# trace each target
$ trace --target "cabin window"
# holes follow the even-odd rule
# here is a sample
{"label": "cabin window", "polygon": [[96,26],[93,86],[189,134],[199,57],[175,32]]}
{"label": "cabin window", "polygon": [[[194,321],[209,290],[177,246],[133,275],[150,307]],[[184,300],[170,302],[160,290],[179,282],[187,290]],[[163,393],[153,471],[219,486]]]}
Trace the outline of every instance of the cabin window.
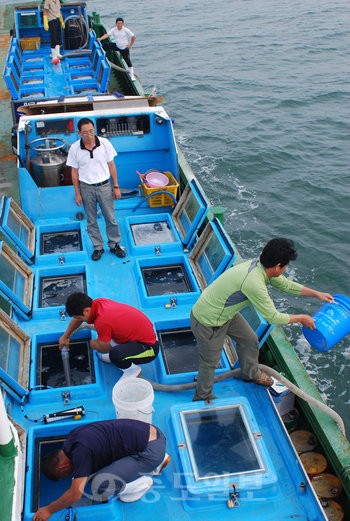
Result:
{"label": "cabin window", "polygon": [[140,245],[157,244],[175,242],[176,240],[168,222],[166,220],[162,221],[159,221],[147,223],[143,223],[131,225],[131,230],[135,245]]}
{"label": "cabin window", "polygon": [[35,12],[22,12],[24,13],[20,13],[19,22],[19,27],[22,28],[36,27],[38,26],[38,22],[37,13]]}
{"label": "cabin window", "polygon": [[50,120],[40,120],[35,122],[36,135],[39,136],[45,137],[45,136],[54,134],[55,135],[63,134],[68,135],[74,132],[74,119],[52,119]]}

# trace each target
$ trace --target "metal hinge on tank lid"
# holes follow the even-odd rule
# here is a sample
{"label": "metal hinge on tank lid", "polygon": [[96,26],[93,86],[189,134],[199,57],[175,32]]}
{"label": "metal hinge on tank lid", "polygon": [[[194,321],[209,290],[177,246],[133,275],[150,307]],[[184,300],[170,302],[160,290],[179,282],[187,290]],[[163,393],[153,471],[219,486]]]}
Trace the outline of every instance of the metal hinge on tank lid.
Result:
{"label": "metal hinge on tank lid", "polygon": [[239,493],[236,488],[238,485],[238,483],[229,483],[229,489],[231,490],[229,493],[229,499],[227,500],[227,504],[228,508],[235,508],[240,507],[240,503],[238,501]]}

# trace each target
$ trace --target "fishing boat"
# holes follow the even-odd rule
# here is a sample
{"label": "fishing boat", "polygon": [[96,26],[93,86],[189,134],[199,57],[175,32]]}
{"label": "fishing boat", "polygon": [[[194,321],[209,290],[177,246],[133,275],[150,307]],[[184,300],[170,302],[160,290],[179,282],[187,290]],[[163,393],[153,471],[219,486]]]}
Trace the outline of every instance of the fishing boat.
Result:
{"label": "fishing boat", "polygon": [[[177,145],[171,119],[157,98],[143,91],[141,83],[129,81],[122,58],[114,56],[118,69],[112,69],[120,90],[86,92],[52,93],[31,97],[11,96],[12,116],[15,129],[14,151],[17,159],[19,198],[12,192],[1,198],[0,225],[6,240],[0,243],[0,292],[3,304],[0,313],[0,378],[3,394],[0,403],[0,471],[5,504],[3,520],[30,520],[39,508],[58,498],[70,486],[69,478],[52,483],[40,471],[40,461],[48,452],[60,447],[70,431],[81,424],[128,415],[156,424],[165,433],[171,462],[157,478],[149,492],[138,502],[123,504],[114,496],[98,501],[87,487],[81,500],[66,510],[54,514],[50,519],[90,520],[105,519],[116,521],[129,518],[194,519],[296,519],[315,521],[330,519],[334,508],[341,519],[350,493],[350,449],[340,419],[322,403],[321,397],[280,327],[272,328],[250,305],[242,312],[259,337],[262,363],[275,370],[276,386],[271,390],[241,381],[234,342],[227,336],[216,374],[215,392],[217,401],[192,402],[199,362],[197,345],[190,329],[190,311],[202,291],[224,271],[242,260],[233,241],[225,231],[220,210],[213,208]],[[121,400],[118,394],[121,371],[112,364],[105,364],[88,343],[98,336],[92,328],[82,328],[71,337],[68,376],[63,367],[58,342],[69,322],[64,303],[73,291],[83,291],[94,299],[101,296],[134,306],[144,312],[153,323],[161,348],[156,360],[142,367],[142,377],[131,381],[140,396],[136,403]],[[85,213],[75,205],[70,168],[65,165],[68,147],[78,139],[77,122],[85,116],[94,122],[98,136],[107,137],[118,152],[116,163],[122,195],[115,208],[127,256],[122,260],[107,252],[97,264],[91,260],[93,248],[87,234]],[[96,14],[85,18],[86,5],[73,3],[62,7],[65,21],[76,11],[85,35],[80,50],[80,39],[65,49],[60,65],[51,64],[41,43],[43,32],[42,11],[28,6],[15,9],[16,33],[10,41],[4,79],[15,75],[16,51],[20,53],[22,63],[45,61],[44,83],[57,73],[61,81],[75,82],[68,72],[79,59],[86,60],[85,51],[106,30]],[[328,479],[321,494],[312,483],[314,471],[302,463],[297,452],[310,452],[310,448],[325,455],[332,480]],[[32,20],[28,38],[40,38],[40,47],[20,52],[23,13]],[[151,171],[161,172],[168,180],[164,187],[153,187],[139,178]],[[283,388],[277,381],[289,384],[280,373],[284,373],[297,387]],[[293,440],[287,430],[295,429],[299,415],[299,435]],[[101,64],[109,60],[97,46]],[[99,227],[106,239],[102,218]]]}

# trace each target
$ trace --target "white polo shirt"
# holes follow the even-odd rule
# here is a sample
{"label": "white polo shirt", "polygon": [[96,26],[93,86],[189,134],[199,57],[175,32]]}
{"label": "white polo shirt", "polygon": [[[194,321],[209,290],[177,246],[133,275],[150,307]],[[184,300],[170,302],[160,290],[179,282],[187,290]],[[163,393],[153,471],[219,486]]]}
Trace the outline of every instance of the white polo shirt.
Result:
{"label": "white polo shirt", "polygon": [[123,26],[124,27],[120,30],[119,31],[117,27],[114,27],[108,31],[108,34],[114,38],[116,44],[119,49],[124,50],[131,40],[134,35],[129,29]]}
{"label": "white polo shirt", "polygon": [[114,148],[108,140],[104,138],[96,138],[96,142],[97,146],[91,152],[87,149],[81,148],[82,140],[79,140],[72,144],[69,150],[66,165],[78,169],[79,181],[89,184],[94,184],[102,182],[110,178],[110,173],[108,163],[112,161],[117,154]]}

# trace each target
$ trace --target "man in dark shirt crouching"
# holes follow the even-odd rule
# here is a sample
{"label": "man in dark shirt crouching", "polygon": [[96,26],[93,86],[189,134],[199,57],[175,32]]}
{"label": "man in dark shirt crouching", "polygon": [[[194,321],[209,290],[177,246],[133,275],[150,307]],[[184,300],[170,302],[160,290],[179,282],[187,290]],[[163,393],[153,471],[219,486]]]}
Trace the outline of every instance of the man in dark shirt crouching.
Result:
{"label": "man in dark shirt crouching", "polygon": [[41,465],[42,471],[47,478],[56,481],[72,476],[72,485],[59,499],[39,509],[33,517],[33,521],[45,521],[50,518],[53,513],[67,508],[82,497],[85,485],[90,476],[91,482],[91,488],[95,494],[108,496],[116,494],[122,502],[132,502],[138,500],[152,487],[153,483],[151,476],[157,476],[167,465],[171,459],[165,451],[166,439],[162,432],[157,427],[138,420],[125,419],[98,421],[78,427],[71,431],[67,437],[61,450],[53,451],[43,458]]}

